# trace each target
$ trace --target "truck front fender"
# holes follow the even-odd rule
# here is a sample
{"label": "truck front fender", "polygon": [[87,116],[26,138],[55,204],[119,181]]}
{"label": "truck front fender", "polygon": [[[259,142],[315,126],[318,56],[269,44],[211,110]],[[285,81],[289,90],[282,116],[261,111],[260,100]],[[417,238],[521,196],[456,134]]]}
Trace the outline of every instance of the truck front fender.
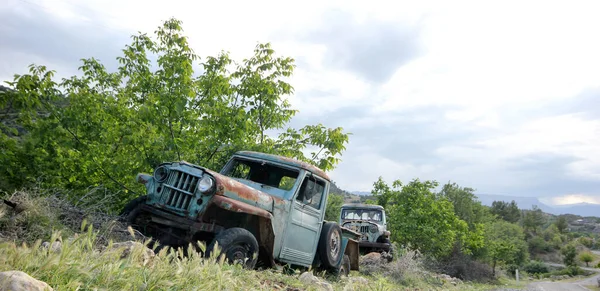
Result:
{"label": "truck front fender", "polygon": [[237,221],[234,225],[242,224],[246,224],[248,228],[255,236],[259,243],[259,246],[263,249],[259,255],[263,255],[269,261],[271,265],[275,265],[273,254],[275,236],[272,222],[273,216],[270,212],[252,205],[223,196],[215,195],[211,201],[212,204],[222,209],[233,213],[229,215],[224,215],[230,220],[234,217],[233,221]]}

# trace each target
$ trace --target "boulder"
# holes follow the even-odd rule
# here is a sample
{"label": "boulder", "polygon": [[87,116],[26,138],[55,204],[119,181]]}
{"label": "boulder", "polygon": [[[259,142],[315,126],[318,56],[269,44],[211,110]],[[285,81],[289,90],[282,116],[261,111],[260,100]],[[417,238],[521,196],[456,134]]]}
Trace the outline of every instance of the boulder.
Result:
{"label": "boulder", "polygon": [[0,291],[36,291],[40,291],[53,290],[48,284],[42,281],[36,279],[21,271],[6,271],[0,273]]}
{"label": "boulder", "polygon": [[49,249],[53,252],[61,252],[62,248],[62,244],[60,241],[56,241],[51,244],[48,242],[43,242],[41,245],[42,248]]}
{"label": "boulder", "polygon": [[308,286],[316,286],[320,287],[321,290],[333,291],[334,290],[331,284],[323,281],[318,278],[311,273],[313,272],[304,272],[299,276],[299,280],[304,284]]}
{"label": "boulder", "polygon": [[380,253],[376,252],[372,252],[365,255],[360,258],[360,264],[369,265],[376,265],[382,263],[382,257]]}

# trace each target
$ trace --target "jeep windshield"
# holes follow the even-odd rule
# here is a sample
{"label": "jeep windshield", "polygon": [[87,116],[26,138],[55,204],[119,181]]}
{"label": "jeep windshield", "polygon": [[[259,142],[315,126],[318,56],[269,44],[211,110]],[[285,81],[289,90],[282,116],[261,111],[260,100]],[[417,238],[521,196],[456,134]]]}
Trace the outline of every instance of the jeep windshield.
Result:
{"label": "jeep windshield", "polygon": [[[222,174],[237,180],[252,187],[255,186],[251,184],[256,183],[262,188],[263,185],[287,191],[293,189],[300,171],[281,167],[264,161],[260,161],[238,158],[234,158],[229,164]],[[253,182],[253,183],[244,183],[246,181]]]}
{"label": "jeep windshield", "polygon": [[376,222],[382,222],[382,211],[374,209],[343,209],[342,212],[342,220],[362,220]]}

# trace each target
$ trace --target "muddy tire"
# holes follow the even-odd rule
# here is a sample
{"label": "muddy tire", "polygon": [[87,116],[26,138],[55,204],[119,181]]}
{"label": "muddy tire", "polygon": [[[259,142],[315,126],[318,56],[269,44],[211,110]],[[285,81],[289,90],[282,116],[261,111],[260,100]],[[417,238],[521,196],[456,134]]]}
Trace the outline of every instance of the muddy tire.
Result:
{"label": "muddy tire", "polygon": [[219,233],[213,240],[208,247],[205,255],[209,258],[214,251],[217,242],[221,251],[220,256],[224,255],[230,264],[241,263],[246,269],[254,269],[257,261],[259,248],[258,243],[254,235],[246,229],[240,228],[229,228]]}
{"label": "muddy tire", "polygon": [[136,198],[127,203],[123,208],[119,215],[120,216],[124,218],[126,218],[134,209],[138,208],[138,206],[146,202],[147,198],[147,195],[143,195]]}
{"label": "muddy tire", "polygon": [[320,237],[318,246],[318,250],[321,260],[325,268],[336,268],[339,260],[342,255],[343,255],[341,251],[342,245],[342,234],[340,226],[336,223],[326,222],[323,226]]}

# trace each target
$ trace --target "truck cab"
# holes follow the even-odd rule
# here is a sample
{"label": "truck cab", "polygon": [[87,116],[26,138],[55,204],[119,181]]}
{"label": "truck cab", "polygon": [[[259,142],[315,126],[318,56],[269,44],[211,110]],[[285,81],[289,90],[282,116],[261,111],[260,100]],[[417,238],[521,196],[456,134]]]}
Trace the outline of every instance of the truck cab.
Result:
{"label": "truck cab", "polygon": [[381,205],[359,204],[345,204],[341,207],[339,224],[343,227],[348,228],[360,233],[359,248],[361,253],[378,252],[385,253],[388,259],[392,260],[392,246],[390,240],[390,233],[387,229],[387,223],[385,210]]}
{"label": "truck cab", "polygon": [[330,178],[320,169],[310,164],[285,157],[257,152],[241,151],[234,154],[222,169],[218,172],[184,161],[163,163],[156,168],[152,174],[138,174],[138,181],[146,186],[146,194],[135,199],[125,206],[122,214],[133,227],[162,245],[177,247],[200,241],[207,243],[206,255],[214,253],[218,244],[220,253],[232,263],[238,262],[249,268],[255,268],[257,262],[262,266],[273,266],[279,264],[288,264],[305,267],[309,266],[346,273],[351,269],[358,270],[358,233],[341,227],[337,223],[324,221],[330,182]]}

